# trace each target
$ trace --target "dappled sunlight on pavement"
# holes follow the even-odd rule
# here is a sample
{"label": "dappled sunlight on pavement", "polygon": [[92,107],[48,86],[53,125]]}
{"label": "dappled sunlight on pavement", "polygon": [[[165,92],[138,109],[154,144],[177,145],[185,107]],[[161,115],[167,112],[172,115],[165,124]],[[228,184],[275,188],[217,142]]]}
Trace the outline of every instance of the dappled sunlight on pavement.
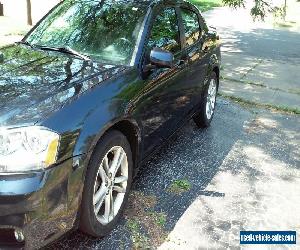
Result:
{"label": "dappled sunlight on pavement", "polygon": [[300,3],[293,0],[288,0],[288,14],[287,19],[292,20],[293,27],[286,27],[282,25],[275,24],[272,16],[267,18],[265,22],[259,21],[254,22],[250,14],[251,0],[245,9],[233,10],[225,7],[217,8],[204,14],[208,24],[216,27],[220,35],[222,42],[222,70],[221,75],[223,79],[221,86],[221,93],[248,101],[279,107],[285,107],[300,110],[300,73],[299,69],[300,61],[300,29],[296,28],[299,23],[300,26]]}
{"label": "dappled sunlight on pavement", "polygon": [[[244,230],[294,230],[298,232],[298,239],[300,230],[300,205],[300,164],[299,157],[300,153],[299,146],[300,138],[299,131],[291,135],[295,141],[289,142],[286,136],[292,132],[288,126],[289,120],[277,114],[255,118],[252,122],[245,123],[246,138],[237,141],[230,152],[224,160],[218,172],[206,188],[204,193],[197,197],[180,219],[166,241],[159,249],[239,249],[239,231]],[[300,249],[295,246],[282,246],[278,247],[272,246],[272,249]],[[285,157],[285,148],[289,148],[291,155]],[[269,249],[269,246],[260,246],[259,249]],[[243,249],[250,249],[250,247],[243,247]]]}
{"label": "dappled sunlight on pavement", "polygon": [[[134,183],[129,202],[123,218],[115,230],[108,236],[102,239],[90,238],[79,232],[75,232],[53,245],[49,249],[139,249],[216,249],[241,249],[239,242],[239,230],[295,230],[300,233],[300,220],[298,211],[300,207],[300,154],[299,150],[300,128],[295,125],[300,123],[300,117],[293,115],[281,114],[255,108],[246,109],[221,98],[218,102],[217,112],[211,127],[205,130],[200,130],[191,122],[182,128],[165,147],[146,164],[142,168]],[[188,184],[186,189],[179,192],[173,192],[170,188],[177,180],[186,180]],[[295,246],[286,247],[282,245],[271,249],[296,249]]]}

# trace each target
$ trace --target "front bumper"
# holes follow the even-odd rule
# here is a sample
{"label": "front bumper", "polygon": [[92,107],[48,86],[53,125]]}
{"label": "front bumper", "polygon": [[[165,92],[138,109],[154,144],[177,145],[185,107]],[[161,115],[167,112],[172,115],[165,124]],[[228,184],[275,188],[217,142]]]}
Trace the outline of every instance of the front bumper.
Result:
{"label": "front bumper", "polygon": [[24,233],[24,242],[11,241],[11,235],[7,237],[0,237],[0,249],[10,247],[16,247],[28,249],[37,249],[48,244],[58,238],[73,227],[75,222],[78,207],[72,205],[73,197],[70,193],[70,187],[70,179],[73,174],[72,164],[74,160],[68,160],[58,166],[43,172],[39,172],[27,174],[3,175],[0,174],[0,234],[5,235],[13,232],[17,229]]}

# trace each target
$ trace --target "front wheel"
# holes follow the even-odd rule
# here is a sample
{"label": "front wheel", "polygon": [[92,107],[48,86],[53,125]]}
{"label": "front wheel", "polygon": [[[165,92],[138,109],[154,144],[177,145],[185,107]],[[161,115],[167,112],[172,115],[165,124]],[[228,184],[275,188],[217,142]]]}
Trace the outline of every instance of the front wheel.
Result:
{"label": "front wheel", "polygon": [[215,72],[213,72],[210,77],[209,83],[205,88],[204,95],[202,95],[201,103],[199,112],[193,118],[197,126],[203,128],[209,127],[214,115],[216,105],[216,101],[218,88],[218,80],[217,76]]}
{"label": "front wheel", "polygon": [[128,197],[132,179],[133,166],[131,149],[126,137],[120,131],[111,131],[104,136],[98,144],[93,154],[89,165],[87,171],[82,201],[80,228],[83,232],[95,237],[100,237],[105,236],[114,228],[122,214]]}

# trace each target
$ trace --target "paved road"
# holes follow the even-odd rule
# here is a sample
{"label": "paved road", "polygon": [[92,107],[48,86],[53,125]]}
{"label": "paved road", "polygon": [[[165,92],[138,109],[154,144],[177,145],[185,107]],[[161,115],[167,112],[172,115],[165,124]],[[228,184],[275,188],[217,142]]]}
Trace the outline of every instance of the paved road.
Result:
{"label": "paved road", "polygon": [[[206,130],[200,130],[191,122],[187,125],[146,165],[142,169],[134,184],[132,195],[125,215],[117,229],[113,231],[111,235],[101,240],[91,239],[78,232],[73,233],[52,246],[51,249],[144,249],[148,248],[173,249],[239,249],[239,230],[297,230],[299,239],[300,225],[300,204],[300,153],[299,149],[300,137],[299,116],[279,114],[263,110],[247,109],[222,99],[218,103],[218,110],[211,127]],[[177,180],[185,180],[190,186],[182,193],[176,189],[170,191],[170,186]]]}

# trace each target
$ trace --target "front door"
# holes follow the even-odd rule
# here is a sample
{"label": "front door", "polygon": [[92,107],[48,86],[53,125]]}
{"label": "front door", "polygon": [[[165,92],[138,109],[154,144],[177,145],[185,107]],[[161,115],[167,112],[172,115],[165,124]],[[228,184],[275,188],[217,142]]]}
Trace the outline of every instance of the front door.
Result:
{"label": "front door", "polygon": [[153,16],[153,20],[148,39],[145,45],[145,50],[144,65],[148,65],[150,52],[155,47],[163,49],[173,53],[175,57],[175,66],[171,69],[166,68],[162,69],[156,68],[147,73],[144,77],[144,94],[139,105],[141,109],[139,112],[143,126],[144,144],[144,153],[147,154],[156,146],[171,135],[185,116],[188,110],[187,107],[190,102],[190,98],[186,94],[184,90],[187,71],[186,70],[186,63],[183,59],[182,45],[176,7],[168,7],[159,10]]}

